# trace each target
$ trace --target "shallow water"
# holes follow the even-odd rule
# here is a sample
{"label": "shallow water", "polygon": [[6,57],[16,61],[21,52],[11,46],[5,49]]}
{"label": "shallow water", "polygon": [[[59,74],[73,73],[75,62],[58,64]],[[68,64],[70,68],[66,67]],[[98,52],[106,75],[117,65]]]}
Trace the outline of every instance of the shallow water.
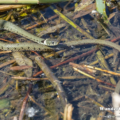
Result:
{"label": "shallow water", "polygon": [[[69,62],[73,62],[80,65],[89,65],[98,59],[98,62],[92,66],[98,67],[103,69],[107,69],[118,73],[120,69],[119,64],[119,53],[111,48],[106,46],[98,45],[81,45],[66,47],[68,46],[62,46],[64,42],[87,39],[88,38],[67,23],[66,26],[59,29],[52,33],[45,34],[42,38],[60,38],[60,45],[54,47],[54,48],[58,47],[60,49],[54,50],[56,51],[66,50],[61,53],[55,54],[55,52],[36,52],[40,55],[45,58],[44,60],[46,64],[50,67],[55,65],[61,62],[66,61],[77,56],[82,56],[58,66],[51,70],[54,74],[59,80],[62,87],[67,97],[68,101],[74,108],[72,114],[72,118],[75,120],[94,120],[99,117],[103,117],[103,120],[112,118],[113,115],[104,110],[100,110],[99,104],[103,105],[106,108],[112,108],[112,99],[111,94],[114,90],[115,87],[107,85],[103,83],[99,83],[96,79],[99,79],[105,82],[110,83],[115,85],[119,81],[119,76],[115,76],[98,71],[94,74],[91,75],[95,77],[95,80],[81,74],[73,69]],[[11,104],[0,109],[1,113],[0,118],[2,120],[13,120],[14,116],[17,116],[17,119],[20,115],[20,112],[23,100],[24,100],[28,90],[29,84],[32,84],[32,90],[30,94],[34,100],[30,100],[29,97],[25,109],[24,116],[23,120],[62,120],[65,106],[62,104],[61,99],[58,93],[49,80],[30,81],[26,80],[18,80],[18,84],[14,79],[10,78],[16,75],[16,76],[20,76],[22,73],[22,71],[10,71],[9,68],[13,66],[18,66],[18,63],[14,62],[13,63],[0,68],[0,79],[1,77],[0,86],[0,100],[8,99]],[[72,14],[72,17],[67,17],[70,19],[80,27],[87,32],[93,37],[97,39],[107,39],[111,40],[115,38],[119,37],[120,25],[119,19],[120,17],[119,12],[116,7],[116,13],[114,17],[110,20],[111,26],[109,24],[107,29],[111,35],[108,35],[101,25],[89,14],[86,15],[81,18],[73,19],[74,14]],[[19,52],[23,55],[22,58],[26,57],[28,64],[32,63],[33,67],[28,70],[30,76],[33,77],[37,72],[41,70],[34,60],[37,55],[30,51],[25,51],[23,52]],[[43,18],[37,19],[41,15],[37,14],[32,14],[27,17],[21,20],[16,20],[15,24],[25,29],[27,26],[31,26],[37,22],[43,21]],[[38,31],[45,30],[48,28],[60,23],[66,23],[65,21],[57,17],[57,18],[51,20],[28,31],[29,32],[35,35],[39,34]],[[10,41],[16,42],[17,39],[20,42],[24,42],[24,40],[30,41],[23,37],[7,31],[1,31],[0,35],[1,37]],[[14,59],[12,51],[9,53],[5,53],[0,55],[0,65],[10,60]],[[56,14],[48,7],[40,11],[46,19]],[[54,8],[56,5],[63,8],[68,2],[63,3],[53,4]],[[36,78],[46,78],[46,75],[43,73],[36,76]],[[113,56],[105,60],[102,59],[113,52]],[[97,48],[97,50],[88,54],[84,56],[85,53],[94,49]],[[70,3],[66,9],[73,7],[75,3]],[[53,53],[55,55],[51,57],[45,57]],[[82,20],[84,20],[87,25],[83,24]],[[22,76],[27,77],[23,72]],[[31,110],[32,114],[27,113]],[[119,44],[119,38],[118,41],[116,44]],[[104,115],[99,113],[104,112]],[[32,102],[35,100],[37,102]],[[112,115],[110,118],[109,115]]]}

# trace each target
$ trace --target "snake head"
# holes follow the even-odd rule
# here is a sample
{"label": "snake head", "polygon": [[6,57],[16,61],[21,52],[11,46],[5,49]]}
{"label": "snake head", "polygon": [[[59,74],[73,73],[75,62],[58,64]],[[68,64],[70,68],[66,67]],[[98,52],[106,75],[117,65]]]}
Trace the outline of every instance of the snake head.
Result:
{"label": "snake head", "polygon": [[56,39],[46,39],[45,41],[44,39],[44,44],[48,46],[54,46],[58,45],[60,41]]}

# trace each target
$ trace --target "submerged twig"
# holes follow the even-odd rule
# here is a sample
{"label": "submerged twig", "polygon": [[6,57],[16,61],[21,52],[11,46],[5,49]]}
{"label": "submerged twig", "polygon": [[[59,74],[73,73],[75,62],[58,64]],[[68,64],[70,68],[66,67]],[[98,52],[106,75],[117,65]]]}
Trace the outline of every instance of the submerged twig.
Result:
{"label": "submerged twig", "polygon": [[[93,99],[85,95],[85,98],[89,99],[91,102],[98,106],[103,108],[104,110],[105,107],[99,103],[97,102]],[[115,114],[111,111],[109,110],[105,110],[108,112],[113,115]]]}
{"label": "submerged twig", "polygon": [[82,65],[85,67],[95,70],[97,70],[108,73],[113,75],[120,76],[120,73],[117,73],[112,71],[106,70],[96,67],[87,65]]}
{"label": "submerged twig", "polygon": [[108,89],[106,90],[110,90],[114,91],[116,89],[112,88],[102,85],[98,85],[98,87]]}
{"label": "submerged twig", "polygon": [[[105,59],[107,59],[113,56],[115,54],[112,53],[110,54],[106,56],[105,55]],[[97,60],[93,62],[88,65],[94,65],[98,63],[100,61]]]}
{"label": "submerged twig", "polygon": [[[12,79],[22,80],[35,81],[46,80],[50,80],[47,78],[39,78],[25,77],[17,76],[13,76]],[[65,79],[69,80],[76,79],[85,79],[87,77],[83,76],[62,76],[57,78],[61,79]]]}
{"label": "submerged twig", "polygon": [[105,82],[101,80],[90,75],[74,67],[73,68],[74,70],[80,73],[86,75],[84,76],[88,76],[88,77],[93,79],[97,81],[98,82],[103,83],[114,87],[116,86],[110,83]]}
{"label": "submerged twig", "polygon": [[[92,50],[87,52],[80,55],[74,57],[65,61],[59,63],[50,67],[51,69],[55,68],[59,66],[67,63],[73,61],[77,59],[79,59],[85,56],[89,55],[97,50],[98,49],[94,49]],[[32,76],[35,77],[44,72],[42,71],[41,71],[37,72],[37,73]]]}
{"label": "submerged twig", "polygon": [[10,86],[14,84],[14,80],[9,80],[7,83],[2,86],[1,85],[0,91],[0,95],[2,95],[9,87]]}
{"label": "submerged twig", "polygon": [[94,75],[96,72],[97,71],[90,68],[85,67],[85,65],[81,65],[70,62],[69,65],[73,65],[72,66],[77,68],[89,74],[94,76]]}
{"label": "submerged twig", "polygon": [[34,103],[47,112],[47,114],[51,114],[50,115],[52,114],[51,111],[50,111],[44,107],[43,108],[42,104],[38,103],[34,100],[32,96],[29,95],[29,99]]}
{"label": "submerged twig", "polygon": [[45,63],[41,57],[37,56],[36,58],[35,56],[35,60],[39,66],[44,72],[45,74],[51,82],[57,91],[59,96],[60,96],[60,98],[64,106],[68,103],[67,97],[64,90],[63,91],[63,87],[61,85],[60,81],[58,79],[53,73],[50,69]]}
{"label": "submerged twig", "polygon": [[[105,59],[103,54],[102,54],[100,50],[96,52],[97,58],[101,67],[104,69],[110,70],[110,68]],[[110,76],[110,81],[111,83],[116,85],[116,82],[113,76]]]}
{"label": "submerged twig", "polygon": [[24,98],[23,102],[20,113],[19,120],[23,120],[24,113],[26,104],[27,104],[27,101],[30,93],[32,89],[32,84],[30,84],[25,98]]}
{"label": "submerged twig", "polygon": [[15,66],[8,68],[13,71],[16,70],[22,70],[30,68],[34,67],[33,66],[23,65],[19,66]]}
{"label": "submerged twig", "polygon": [[12,79],[23,80],[34,81],[47,80],[49,79],[47,78],[35,78],[23,77],[19,76],[15,76],[11,78],[14,78]]}
{"label": "submerged twig", "polygon": [[10,64],[15,62],[15,59],[11,60],[8,60],[10,61],[4,62],[4,63],[0,65],[0,69],[1,68]]}

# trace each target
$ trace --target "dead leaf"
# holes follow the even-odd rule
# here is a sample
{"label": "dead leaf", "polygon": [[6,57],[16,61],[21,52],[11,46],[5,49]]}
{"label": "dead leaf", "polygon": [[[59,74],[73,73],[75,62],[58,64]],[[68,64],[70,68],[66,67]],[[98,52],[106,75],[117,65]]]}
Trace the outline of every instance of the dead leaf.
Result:
{"label": "dead leaf", "polygon": [[83,9],[84,10],[80,10],[73,18],[73,19],[84,16],[85,15],[89,14],[92,10],[96,9],[96,3],[92,3],[94,4],[91,4]]}
{"label": "dead leaf", "polygon": [[[13,52],[12,54],[16,61],[18,65],[22,66],[23,65],[33,66],[32,63],[32,61],[24,56],[21,52]],[[31,68],[24,70],[24,71],[27,77],[31,77],[32,75],[32,68]]]}
{"label": "dead leaf", "polygon": [[95,0],[82,0],[82,2],[76,7],[74,12],[78,12],[78,11],[82,10],[93,2]]}
{"label": "dead leaf", "polygon": [[33,66],[23,65],[21,66],[16,66],[10,67],[10,70],[14,70],[12,71],[17,70],[22,70],[27,69],[32,67]]}

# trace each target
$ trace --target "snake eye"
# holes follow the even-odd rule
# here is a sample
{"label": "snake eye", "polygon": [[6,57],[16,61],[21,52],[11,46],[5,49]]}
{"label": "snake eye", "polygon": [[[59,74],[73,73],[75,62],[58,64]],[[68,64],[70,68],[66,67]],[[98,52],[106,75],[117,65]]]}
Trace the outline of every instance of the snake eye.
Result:
{"label": "snake eye", "polygon": [[43,41],[40,42],[44,43],[44,39]]}
{"label": "snake eye", "polygon": [[52,41],[52,45],[53,44],[56,42]]}

